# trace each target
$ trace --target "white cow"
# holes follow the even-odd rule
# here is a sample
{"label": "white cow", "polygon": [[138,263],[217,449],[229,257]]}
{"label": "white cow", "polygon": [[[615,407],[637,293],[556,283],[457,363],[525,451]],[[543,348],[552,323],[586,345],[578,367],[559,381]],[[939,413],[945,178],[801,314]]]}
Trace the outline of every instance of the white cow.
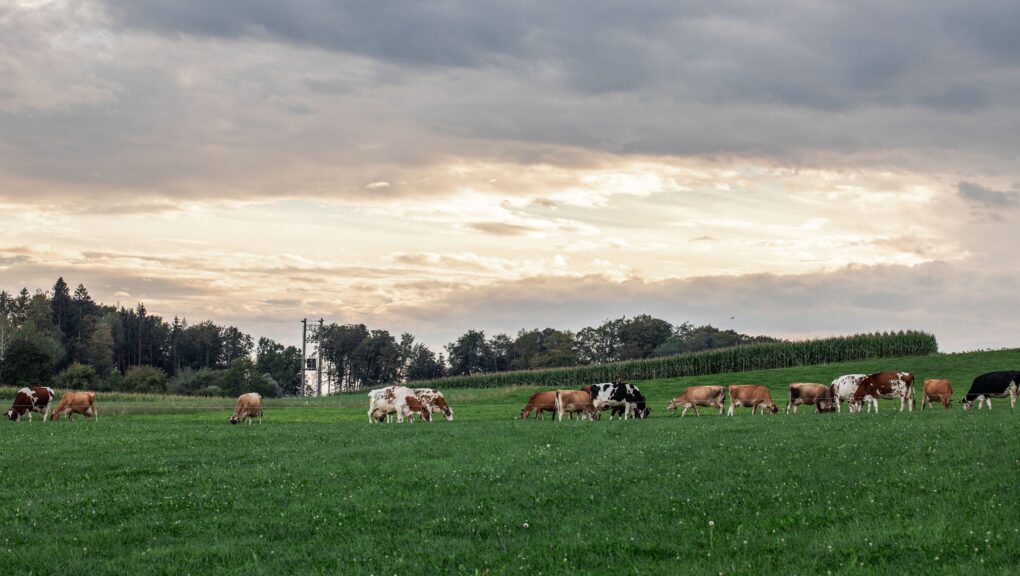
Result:
{"label": "white cow", "polygon": [[396,413],[397,422],[401,424],[406,416],[413,423],[413,414],[420,414],[425,421],[431,422],[431,413],[419,400],[412,389],[402,386],[390,386],[385,388],[373,390],[368,393],[369,399],[368,417],[370,422],[381,422],[388,419],[389,414]]}
{"label": "white cow", "polygon": [[831,387],[832,397],[835,402],[837,412],[841,412],[841,402],[847,401],[851,412],[859,412],[861,408],[860,402],[855,403],[853,399],[859,385],[866,375],[862,374],[850,374],[839,377],[832,382]]}

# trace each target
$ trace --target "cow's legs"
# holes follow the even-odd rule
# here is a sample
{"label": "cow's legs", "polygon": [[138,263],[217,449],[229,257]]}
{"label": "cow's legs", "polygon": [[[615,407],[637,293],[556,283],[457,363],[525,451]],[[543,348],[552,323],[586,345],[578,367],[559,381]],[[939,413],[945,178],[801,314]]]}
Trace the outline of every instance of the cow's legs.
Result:
{"label": "cow's legs", "polygon": [[[696,405],[692,405],[692,407],[696,416],[700,417],[700,414],[697,408],[697,405],[695,404]],[[685,410],[686,412],[686,409]]]}
{"label": "cow's legs", "polygon": [[757,404],[753,404],[752,407],[752,415],[755,415],[758,406]]}
{"label": "cow's legs", "polygon": [[985,402],[989,410],[993,409],[992,408],[991,397],[986,397],[985,400]]}
{"label": "cow's legs", "polygon": [[901,396],[900,398],[901,402],[899,411],[902,412],[904,411],[906,402],[906,398],[905,396]]}
{"label": "cow's legs", "polygon": [[[684,417],[689,408],[685,406],[681,413],[680,418]],[[697,414],[697,412],[695,409],[695,413]]]}
{"label": "cow's legs", "polygon": [[734,405],[731,400],[727,413],[727,417],[728,416],[732,417],[734,414]]}
{"label": "cow's legs", "polygon": [[1010,388],[1010,396],[1011,408],[1015,408],[1016,407],[1017,397],[1017,389],[1015,386]]}
{"label": "cow's legs", "polygon": [[[870,398],[872,406],[873,404],[875,414],[877,415],[878,411],[878,399],[876,398]],[[870,414],[870,409],[869,412]]]}

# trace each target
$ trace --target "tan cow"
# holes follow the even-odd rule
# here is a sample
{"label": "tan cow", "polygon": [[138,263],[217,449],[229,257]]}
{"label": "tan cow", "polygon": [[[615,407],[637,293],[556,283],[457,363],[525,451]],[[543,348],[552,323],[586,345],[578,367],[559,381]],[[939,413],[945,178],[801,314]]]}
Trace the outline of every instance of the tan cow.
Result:
{"label": "tan cow", "polygon": [[55,421],[60,419],[62,413],[67,413],[68,420],[72,420],[72,414],[77,413],[82,414],[87,417],[95,417],[98,422],[98,415],[94,404],[95,392],[79,392],[68,392],[64,393],[52,414],[51,420]]}
{"label": "tan cow", "polygon": [[760,406],[762,409],[763,416],[767,410],[774,414],[778,413],[778,408],[772,400],[770,392],[767,387],[759,385],[730,385],[729,390],[730,404],[728,412],[728,416],[734,416],[734,407],[751,407],[753,415]]}
{"label": "tan cow", "polygon": [[893,399],[899,399],[901,413],[907,406],[912,413],[914,407],[913,386],[914,376],[906,372],[894,372],[888,371],[871,374],[862,379],[853,394],[852,405],[856,405],[859,413],[861,402],[866,403],[870,414],[872,406],[877,414],[878,408],[878,398]]}
{"label": "tan cow", "polygon": [[250,393],[242,394],[237,400],[234,413],[229,420],[233,425],[243,421],[250,425],[253,418],[257,417],[260,424],[262,423],[262,416],[263,412],[260,393],[252,392]]}
{"label": "tan cow", "polygon": [[687,388],[678,396],[672,399],[666,407],[666,411],[675,410],[682,405],[683,409],[680,416],[683,417],[689,409],[693,408],[696,415],[701,416],[697,409],[698,406],[717,407],[719,411],[719,415],[722,415],[724,409],[725,393],[725,388],[722,386],[705,385],[703,386],[692,386]]}
{"label": "tan cow", "polygon": [[953,389],[950,381],[945,379],[925,379],[924,386],[922,404],[922,411],[929,404],[933,402],[941,402],[945,410],[950,408]]}
{"label": "tan cow", "polygon": [[531,396],[522,410],[520,416],[521,419],[527,419],[533,412],[537,419],[543,419],[544,412],[549,412],[556,413],[556,391],[545,391],[536,393]]}
{"label": "tan cow", "polygon": [[786,414],[789,415],[792,407],[793,413],[797,413],[799,404],[814,405],[816,409],[816,413],[829,412],[834,412],[836,409],[832,394],[830,387],[822,384],[810,383],[793,383],[789,385],[789,398],[786,408]]}
{"label": "tan cow", "polygon": [[554,401],[558,418],[561,422],[564,414],[579,414],[580,419],[587,419],[592,420],[597,419],[600,413],[594,407],[590,393],[584,390],[556,390]]}

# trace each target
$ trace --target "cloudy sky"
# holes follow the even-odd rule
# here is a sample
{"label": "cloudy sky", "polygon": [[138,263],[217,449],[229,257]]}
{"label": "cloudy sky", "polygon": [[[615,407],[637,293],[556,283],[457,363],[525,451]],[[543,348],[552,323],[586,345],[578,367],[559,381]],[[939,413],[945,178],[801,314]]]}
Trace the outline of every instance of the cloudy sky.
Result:
{"label": "cloudy sky", "polygon": [[1020,7],[1004,1],[746,2],[723,0],[350,2],[257,0],[0,0],[0,289],[50,287],[58,274],[107,303],[144,301],[152,312],[219,321],[296,345],[302,316],[412,332],[436,348],[471,327],[494,332],[546,326],[574,329],[612,317],[642,313],[791,338],[902,328],[934,330],[944,350],[1018,345],[1014,317],[1020,301]]}

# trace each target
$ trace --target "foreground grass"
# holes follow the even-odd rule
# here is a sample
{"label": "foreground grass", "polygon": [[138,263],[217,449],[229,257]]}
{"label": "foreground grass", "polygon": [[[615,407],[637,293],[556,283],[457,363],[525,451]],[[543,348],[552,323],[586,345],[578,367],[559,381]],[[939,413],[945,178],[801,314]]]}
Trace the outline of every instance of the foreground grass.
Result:
{"label": "foreground grass", "polygon": [[[885,408],[878,416],[714,417],[554,424],[512,420],[530,389],[451,391],[456,421],[398,426],[368,425],[363,394],[318,400],[271,402],[264,426],[226,425],[231,402],[176,414],[112,413],[98,422],[0,424],[0,574],[213,573],[433,574],[438,573],[781,573],[1013,573],[1020,558],[1020,498],[1015,481],[1020,458],[1016,440],[1020,414],[1001,401],[992,412],[952,410],[901,415]],[[958,398],[976,373],[1020,364],[1016,351],[903,359],[888,367],[955,379]],[[697,379],[697,383],[760,382],[779,390],[794,380],[827,381],[839,373],[878,370],[887,366],[837,365]],[[666,400],[689,380],[641,382],[660,417]]]}

